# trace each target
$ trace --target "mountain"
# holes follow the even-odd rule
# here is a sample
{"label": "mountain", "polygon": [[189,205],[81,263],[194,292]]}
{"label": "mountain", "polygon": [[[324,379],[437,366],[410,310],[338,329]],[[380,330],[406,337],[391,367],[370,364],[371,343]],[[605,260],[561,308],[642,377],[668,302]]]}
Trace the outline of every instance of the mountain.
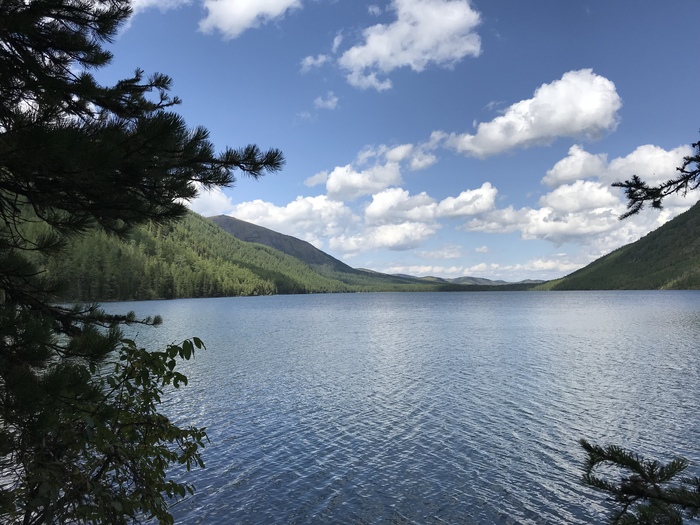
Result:
{"label": "mountain", "polygon": [[308,242],[226,215],[212,216],[208,218],[231,235],[242,241],[257,243],[273,248],[303,261],[325,274],[329,268],[337,278],[336,272],[360,275],[366,275],[380,276],[385,279],[397,278],[401,282],[417,282],[447,285],[451,284],[464,285],[489,286],[517,284],[537,284],[543,281],[524,281],[520,283],[510,283],[500,280],[496,281],[477,277],[463,277],[448,279],[430,276],[419,277],[403,274],[396,274],[392,276],[364,269],[355,269],[316,248]]}
{"label": "mountain", "polygon": [[325,253],[307,242],[291,236],[279,233],[269,229],[225,215],[221,215],[208,218],[232,236],[242,241],[261,244],[279,251],[296,258],[312,266],[321,267],[327,267],[333,270],[343,272],[356,272],[353,268]]}
{"label": "mountain", "polygon": [[257,229],[258,240],[265,239],[301,256],[304,260],[260,243],[246,242],[225,231],[212,221],[190,212],[182,220],[164,225],[149,224],[135,228],[125,241],[97,230],[74,239],[61,256],[37,261],[44,269],[45,278],[57,285],[55,299],[68,302],[80,302],[197,297],[344,292],[479,290],[486,287],[472,287],[446,282],[396,276],[352,268],[316,249],[308,243],[264,229]]}
{"label": "mountain", "polygon": [[692,208],[635,242],[620,248],[563,278],[540,285],[535,289],[554,290],[611,290],[634,289],[700,289],[700,203],[696,203]]}

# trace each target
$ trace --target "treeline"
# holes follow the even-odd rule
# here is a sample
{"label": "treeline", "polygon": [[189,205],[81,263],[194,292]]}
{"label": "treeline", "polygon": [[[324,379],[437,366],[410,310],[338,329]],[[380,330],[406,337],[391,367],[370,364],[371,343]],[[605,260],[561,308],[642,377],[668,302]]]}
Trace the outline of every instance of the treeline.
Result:
{"label": "treeline", "polygon": [[47,275],[52,281],[63,284],[57,290],[57,298],[67,301],[139,300],[166,298],[236,296],[350,291],[349,287],[342,282],[322,276],[301,261],[261,245],[239,241],[205,219],[190,212],[183,220],[165,225],[150,224],[136,229],[127,239],[121,240],[102,232],[94,232],[73,240],[60,257],[49,259],[45,266]]}
{"label": "treeline", "polygon": [[239,240],[209,220],[190,212],[181,220],[164,225],[150,224],[138,227],[124,240],[99,230],[73,239],[59,257],[46,258],[43,263],[44,275],[55,284],[55,299],[68,302],[89,302],[285,294],[408,291],[466,291],[528,289],[532,285],[488,286],[463,285],[445,282],[436,282],[353,269],[340,271],[327,265],[313,265],[269,247]]}

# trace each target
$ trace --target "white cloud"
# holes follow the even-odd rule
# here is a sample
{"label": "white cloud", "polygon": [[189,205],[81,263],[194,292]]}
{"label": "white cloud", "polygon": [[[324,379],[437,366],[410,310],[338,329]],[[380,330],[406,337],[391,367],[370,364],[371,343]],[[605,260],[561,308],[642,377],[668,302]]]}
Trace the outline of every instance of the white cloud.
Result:
{"label": "white cloud", "polygon": [[430,197],[424,192],[414,196],[410,196],[408,191],[398,188],[390,188],[372,196],[372,201],[365,210],[365,217],[368,224],[376,224],[393,223],[406,221],[421,222],[431,222],[435,218],[437,206],[434,199]]}
{"label": "white cloud", "polygon": [[440,202],[438,209],[438,214],[443,217],[452,217],[471,216],[486,212],[494,207],[495,199],[497,192],[496,188],[486,181],[479,189],[463,191],[457,198],[449,197]]}
{"label": "white cloud", "polygon": [[488,253],[489,249],[487,248],[489,247],[484,245],[484,246],[477,247],[475,250],[476,253]]}
{"label": "white cloud", "polygon": [[204,32],[220,31],[226,39],[235,39],[249,28],[256,28],[271,21],[284,17],[287,12],[303,7],[301,0],[204,0],[203,5],[208,12],[206,17],[200,21],[199,28]]}
{"label": "white cloud", "polygon": [[368,13],[374,16],[378,16],[380,15],[382,11],[380,7],[376,5],[372,5],[368,6]]}
{"label": "white cloud", "polygon": [[580,179],[599,177],[603,176],[607,169],[607,155],[603,154],[594,155],[587,152],[579,145],[574,145],[569,149],[568,156],[557,162],[553,168],[548,171],[542,181],[546,185],[554,187]]}
{"label": "white cloud", "polygon": [[402,181],[399,163],[394,162],[386,162],[382,164],[377,164],[358,172],[351,164],[335,168],[328,176],[326,183],[327,194],[332,199],[337,200],[348,201],[364,195],[369,195],[383,190],[387,187],[400,184]]}
{"label": "white cloud", "polygon": [[338,104],[338,98],[332,91],[328,91],[325,98],[318,96],[314,101],[314,107],[317,109],[325,109],[332,110],[337,108]]}
{"label": "white cloud", "polygon": [[400,162],[406,159],[412,152],[414,148],[412,144],[404,144],[392,148],[388,150],[385,154],[387,160],[391,162]]}
{"label": "white cloud", "polygon": [[598,154],[594,155],[585,151],[580,145],[575,145],[570,148],[568,156],[557,162],[553,168],[547,171],[546,176],[541,180],[545,184],[554,187],[581,179],[597,179],[606,185],[610,185],[614,182],[630,179],[633,175],[637,175],[651,185],[657,184],[677,175],[676,167],[681,165],[684,157],[692,154],[692,148],[688,145],[680,146],[671,150],[665,150],[658,146],[647,144],[638,147],[627,156],[614,159],[608,164],[606,154]]}
{"label": "white cloud", "polygon": [[566,274],[576,270],[587,264],[590,260],[571,259],[564,254],[555,256],[551,258],[538,258],[530,260],[522,264],[513,264],[507,265],[495,263],[481,263],[469,266],[456,265],[452,266],[428,265],[404,265],[396,264],[382,269],[382,273],[395,274],[404,274],[416,276],[433,276],[445,278],[454,278],[467,276],[486,278],[492,280],[503,280],[509,282],[515,282],[527,279],[546,280]]}
{"label": "white cloud", "polygon": [[598,182],[578,180],[572,184],[561,186],[541,198],[539,202],[542,206],[550,208],[555,212],[564,213],[574,213],[602,208],[619,209],[620,199],[612,193],[609,187]]}
{"label": "white cloud", "polygon": [[436,265],[410,265],[406,266],[402,265],[393,265],[383,270],[383,273],[409,275],[416,277],[429,277],[427,276],[446,278],[455,278],[463,275],[464,270],[464,266],[452,266],[448,267]]}
{"label": "white cloud", "polygon": [[681,146],[669,151],[654,145],[647,144],[638,147],[631,153],[625,157],[617,158],[610,162],[606,175],[601,179],[607,183],[626,180],[635,174],[648,183],[654,185],[667,180],[677,175],[676,167],[682,164],[684,156],[692,155],[692,148],[687,145]]}
{"label": "white cloud", "polygon": [[406,190],[394,187],[372,195],[372,201],[365,210],[365,217],[368,224],[382,224],[408,221],[429,223],[441,218],[462,217],[478,215],[492,209],[494,205],[497,190],[488,183],[484,183],[481,188],[474,190],[466,190],[457,197],[448,197],[438,203],[425,192],[412,196]]}
{"label": "white cloud", "polygon": [[463,153],[479,157],[490,156],[513,148],[549,144],[559,137],[585,137],[591,139],[599,138],[604,132],[614,130],[618,121],[617,113],[622,103],[614,85],[610,80],[595,74],[589,69],[567,72],[558,80],[538,87],[532,98],[515,103],[505,110],[504,114],[489,122],[479,124],[476,134],[451,135],[447,144]]}
{"label": "white cloud", "polygon": [[[556,244],[573,243],[587,246],[601,256],[621,246],[635,241],[690,207],[697,199],[698,191],[686,198],[675,194],[664,201],[664,211],[648,210],[622,221],[618,218],[626,209],[623,192],[610,187],[610,182],[627,179],[635,174],[655,185],[676,173],[675,169],[692,150],[689,146],[682,146],[669,151],[656,146],[645,145],[639,147],[627,156],[614,159],[608,164],[605,155],[593,155],[586,153],[579,145],[569,149],[569,156],[556,164],[543,181],[559,187],[540,197],[538,209],[527,208],[515,209],[511,206],[482,213],[462,226],[463,230],[493,233],[507,233],[518,231],[523,239],[547,240]],[[562,182],[576,179],[567,185]]]}
{"label": "white cloud", "polygon": [[370,228],[359,234],[350,236],[340,235],[330,240],[331,249],[337,250],[349,256],[377,249],[386,249],[398,251],[407,250],[417,247],[426,239],[433,235],[440,225],[408,221],[397,224],[386,224]]}
{"label": "white cloud", "polygon": [[346,50],[337,62],[347,73],[349,83],[361,89],[371,88],[381,91],[390,89],[392,85],[389,79],[380,79],[378,75],[386,75],[397,68],[408,67],[417,72],[423,71],[430,64],[446,67],[452,66],[468,55],[478,56],[481,51],[480,38],[474,31],[480,22],[479,13],[472,9],[468,0],[393,0],[392,8],[396,13],[396,20],[390,24],[378,24],[363,30],[364,43]]}
{"label": "white cloud", "polygon": [[436,163],[438,159],[434,154],[424,151],[420,150],[415,152],[411,158],[409,166],[412,171],[417,171],[428,168]]}
{"label": "white cloud", "polygon": [[156,8],[164,11],[191,4],[192,0],[133,0],[131,4],[133,10],[135,14],[150,8]]}
{"label": "white cloud", "polygon": [[349,208],[339,202],[330,200],[325,195],[315,197],[300,197],[285,206],[277,206],[272,203],[256,200],[235,205],[230,210],[229,215],[283,233],[303,239],[319,247],[323,247],[323,238],[330,237],[344,233],[354,224],[360,220]]}
{"label": "white cloud", "polygon": [[[437,159],[430,151],[438,145],[442,137],[434,134],[428,142],[416,146],[412,144],[368,146],[362,149],[357,155],[353,163],[343,166],[338,166],[327,175],[326,180],[327,193],[331,198],[339,200],[352,200],[364,195],[372,195],[392,186],[396,186],[402,183],[401,171],[402,165],[408,164],[411,169],[423,169],[435,163]],[[307,179],[308,183],[322,181],[321,176],[317,174],[313,178]]]}
{"label": "white cloud", "polygon": [[328,172],[322,171],[312,176],[307,178],[304,182],[305,186],[312,187],[321,184],[325,184],[328,178]]}
{"label": "white cloud", "polygon": [[205,190],[200,187],[198,189],[198,196],[187,204],[190,209],[195,212],[206,217],[228,213],[233,206],[232,199],[225,194],[220,187],[214,187],[209,190]]}
{"label": "white cloud", "polygon": [[325,54],[320,54],[316,56],[308,56],[301,60],[301,72],[305,73],[314,68],[319,67],[326,63],[330,60],[329,56]]}

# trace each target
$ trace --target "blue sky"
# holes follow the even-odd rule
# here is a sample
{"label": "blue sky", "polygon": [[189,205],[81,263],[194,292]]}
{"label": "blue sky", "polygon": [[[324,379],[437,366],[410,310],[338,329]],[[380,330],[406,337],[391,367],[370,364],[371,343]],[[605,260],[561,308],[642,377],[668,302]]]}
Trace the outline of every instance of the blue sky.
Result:
{"label": "blue sky", "polygon": [[303,239],[351,265],[383,272],[452,277],[467,275],[512,281],[561,277],[624,244],[634,241],[692,205],[699,196],[670,198],[661,214],[651,209],[621,223],[617,217],[626,209],[621,192],[609,184],[636,174],[653,183],[669,178],[700,137],[698,0],[571,1],[567,0],[398,0],[366,2],[351,0],[135,0],[135,15],[113,44],[114,60],[100,75],[105,82],[123,78],[137,67],[173,77],[173,92],[184,101],[178,109],[190,126],[205,125],[218,148],[251,144],[282,149],[287,160],[284,171],[255,181],[241,177],[233,188],[202,194],[190,207],[204,216],[227,214]]}

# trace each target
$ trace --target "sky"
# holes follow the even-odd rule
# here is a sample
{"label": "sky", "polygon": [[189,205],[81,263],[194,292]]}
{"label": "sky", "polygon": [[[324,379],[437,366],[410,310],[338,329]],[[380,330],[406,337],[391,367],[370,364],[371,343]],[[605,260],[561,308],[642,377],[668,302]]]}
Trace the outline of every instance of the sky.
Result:
{"label": "sky", "polygon": [[626,207],[623,192],[610,184],[637,175],[653,184],[670,178],[700,138],[699,0],[590,0],[374,0],[134,0],[134,15],[109,47],[115,58],[98,76],[107,83],[126,77],[137,68],[171,75],[174,93],[184,101],[176,108],[190,126],[205,126],[218,150],[250,144],[281,149],[287,161],[283,171],[255,180],[241,176],[233,187],[202,193],[189,207],[204,216],[225,214],[300,238],[352,266],[382,272],[451,278],[472,276],[511,281],[559,278],[650,232],[694,204],[700,195],[669,197],[662,211],[650,210],[620,222]]}

